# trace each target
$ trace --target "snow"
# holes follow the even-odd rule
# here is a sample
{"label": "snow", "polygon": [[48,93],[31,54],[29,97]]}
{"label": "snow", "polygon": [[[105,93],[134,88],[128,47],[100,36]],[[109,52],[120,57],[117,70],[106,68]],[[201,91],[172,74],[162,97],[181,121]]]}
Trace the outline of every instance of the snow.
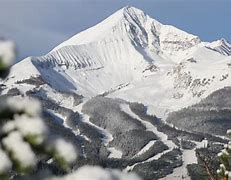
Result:
{"label": "snow", "polygon": [[168,175],[160,180],[166,180],[170,179],[173,180],[177,180],[182,179],[189,180],[191,179],[188,174],[187,167],[187,165],[192,164],[196,164],[198,163],[195,150],[200,148],[204,148],[207,147],[208,142],[209,141],[205,139],[200,142],[192,141],[192,142],[196,144],[196,146],[195,148],[191,150],[187,150],[181,149],[182,153],[182,157],[183,165],[179,167],[174,169],[173,173]]}
{"label": "snow", "polygon": [[[86,103],[87,99],[84,99],[82,103],[78,105],[78,106],[74,109],[78,111],[82,118],[82,121],[89,124],[94,127],[102,134],[103,134],[104,138],[102,139],[102,143],[106,146],[110,145],[109,144],[113,139],[113,137],[111,133],[107,130],[100,127],[96,125],[91,122],[90,122],[89,118],[90,118],[87,114],[83,114],[82,111],[81,113],[83,105]],[[117,147],[107,147],[107,149],[110,153],[108,157],[109,158],[115,158],[119,159],[122,158],[123,152],[117,149],[115,148]],[[87,136],[86,138],[88,139]],[[82,136],[84,136],[83,134]]]}
{"label": "snow", "polygon": [[177,146],[170,140],[168,140],[168,136],[165,134],[157,130],[157,128],[149,122],[147,121],[142,120],[139,116],[132,112],[128,104],[122,104],[121,107],[122,110],[129,115],[134,118],[138,120],[145,126],[147,131],[151,131],[152,132],[159,137],[161,141],[165,143],[170,149],[176,148]]}
{"label": "snow", "polygon": [[[136,165],[141,163],[153,161],[153,160],[157,160],[163,155],[171,151],[175,148],[177,148],[177,146],[170,140],[168,140],[168,136],[165,134],[157,130],[157,128],[150,123],[141,119],[137,115],[132,112],[128,104],[121,104],[121,109],[132,117],[138,120],[143,124],[144,124],[147,129],[147,131],[150,131],[157,135],[162,142],[168,146],[168,149],[142,162],[136,163],[130,166],[126,167],[125,171],[129,171],[133,169]],[[195,151],[195,149],[198,148],[208,147],[207,146],[208,141],[206,139],[201,142],[191,141],[196,144],[196,148],[189,150],[187,150],[181,149],[182,153],[182,157],[183,165],[179,167],[174,169],[173,173],[168,175],[164,178],[161,179],[167,179],[176,180],[184,178],[185,179],[190,180],[189,175],[188,177],[187,165],[197,163],[197,159]],[[149,149],[154,142],[150,141],[137,155],[141,153],[145,150]]]}
{"label": "snow", "polygon": [[216,51],[221,54],[228,56],[230,56],[231,54],[231,44],[224,39],[222,37],[222,39],[215,41],[212,42],[207,44],[206,47],[210,48]]}
{"label": "snow", "polygon": [[46,111],[52,115],[54,117],[55,117],[56,122],[60,123],[61,124],[65,121],[66,117],[65,117],[59,113],[58,114],[55,110],[47,109]]}
{"label": "snow", "polygon": [[[172,69],[168,67],[162,67],[163,72],[157,72],[157,73],[147,77],[141,81],[136,81],[130,82],[129,86],[124,89],[115,92],[109,95],[109,97],[117,98],[121,98],[133,102],[140,102],[144,104],[148,107],[148,113],[153,114],[161,118],[165,118],[169,112],[178,110],[196,103],[207,96],[211,93],[217,90],[230,85],[230,71],[227,65],[231,60],[230,57],[224,56],[214,51],[202,47],[196,50],[192,55],[197,61],[197,63],[193,63],[185,62],[185,66],[181,69],[180,74],[189,73],[192,80],[191,85],[194,80],[198,79],[201,81],[204,79],[210,79],[210,83],[203,85],[199,85],[193,88],[189,85],[185,85],[185,87],[181,87],[177,88],[173,85],[182,83],[188,79],[181,79],[178,73],[173,71],[176,66],[172,66]],[[194,92],[204,92],[200,97],[196,96],[192,96]],[[182,94],[182,98],[174,98],[174,94],[178,93]],[[227,79],[221,80],[223,76],[228,75]]]}
{"label": "snow", "polygon": [[15,122],[12,120],[7,121],[6,123],[2,125],[1,130],[3,133],[8,133],[16,128],[15,126]]}
{"label": "snow", "polygon": [[64,139],[57,139],[53,142],[55,150],[58,154],[58,156],[63,158],[67,163],[71,163],[75,162],[76,158],[77,160],[77,155],[75,147],[70,143],[65,141]]}
{"label": "snow", "polygon": [[149,141],[139,152],[135,155],[136,156],[134,157],[139,156],[143,154],[147,151],[155,144],[156,140],[151,140],[153,141]]}
{"label": "snow", "polygon": [[6,99],[6,103],[4,105],[11,109],[12,111],[16,112],[20,112],[24,111],[25,112],[29,115],[35,117],[33,116],[37,116],[41,114],[41,105],[39,101],[35,99],[31,98],[13,97],[11,97]]}
{"label": "snow", "polygon": [[74,97],[70,95],[68,95],[66,96],[61,93],[59,93],[53,89],[49,86],[48,85],[44,85],[43,88],[46,93],[47,98],[52,99],[58,104],[63,107],[65,107],[69,109],[71,109],[75,108],[74,105],[75,107],[74,101]]}
{"label": "snow", "polygon": [[[231,81],[230,69],[228,65],[231,61],[230,57],[207,47],[216,47],[208,42],[203,42],[196,36],[188,33],[169,25],[163,25],[140,10],[133,7],[125,7],[115,13],[102,22],[93,27],[78,34],[61,44],[45,56],[39,57],[30,57],[14,65],[10,77],[5,83],[8,87],[3,94],[10,88],[17,87],[24,93],[33,87],[26,85],[14,85],[16,81],[27,79],[31,76],[35,77],[40,76],[48,82],[50,86],[63,91],[75,92],[88,98],[105,93],[110,97],[115,98],[121,98],[133,102],[141,102],[147,106],[149,114],[154,114],[161,118],[165,118],[169,112],[174,111],[192,105],[216,90],[231,85]],[[184,66],[180,72],[182,74],[190,72],[192,81],[198,79],[211,79],[215,77],[210,83],[204,86],[176,88],[175,85],[185,81],[174,71],[179,64],[183,62]],[[66,106],[70,102],[68,107],[73,108],[72,99],[57,96],[57,100]],[[152,71],[146,69],[151,66],[156,66],[156,70]],[[227,74],[230,75],[224,81],[219,80]],[[203,92],[200,97],[194,96],[195,91],[198,93]],[[224,40],[220,40],[227,47],[231,46]],[[176,93],[183,96],[179,98],[175,98]],[[188,62],[189,59],[194,59],[196,63]],[[119,88],[122,84],[126,84],[126,86]],[[47,89],[48,94],[53,91]]]}
{"label": "snow", "polygon": [[16,55],[15,50],[15,45],[12,41],[8,40],[4,40],[0,39],[0,57],[2,65],[7,68],[11,66],[12,65],[13,65],[15,58]]}
{"label": "snow", "polygon": [[[106,147],[114,139],[109,131],[97,126],[89,121],[89,116],[81,112],[83,104],[92,97],[102,94],[106,94],[109,98],[120,98],[132,102],[140,102],[147,106],[148,114],[152,114],[164,119],[167,117],[168,113],[189,106],[198,102],[213,92],[224,87],[231,86],[231,77],[230,70],[231,64],[230,49],[230,45],[226,40],[222,39],[211,43],[207,42],[203,42],[196,36],[183,31],[172,26],[162,24],[147,15],[139,9],[132,7],[124,7],[102,22],[72,37],[58,46],[45,56],[37,57],[29,57],[14,65],[8,79],[3,82],[7,87],[3,92],[4,95],[9,89],[16,87],[25,94],[29,90],[35,87],[31,85],[14,84],[18,81],[24,80],[33,77],[41,76],[49,85],[42,86],[46,90],[47,97],[58,103],[62,106],[80,112],[84,122],[93,126],[104,135],[103,143]],[[144,121],[131,111],[128,104],[122,104],[121,109],[134,118],[140,121],[148,130],[156,134],[169,148],[169,149],[147,160],[148,161],[154,160],[160,158],[163,154],[172,150],[176,145],[168,139],[167,135],[159,131],[151,123]],[[183,166],[175,169],[173,174],[169,175],[170,179],[178,179],[180,174],[187,178],[186,164],[196,163],[195,150],[182,150]],[[9,100],[8,105],[17,110],[23,109],[25,106],[29,107],[28,114],[40,114],[39,104],[33,103],[28,106],[27,102],[17,98],[17,101]],[[74,99],[55,92],[52,88],[62,91],[74,92],[84,96],[86,98],[82,104],[74,108]],[[108,149],[111,153],[109,157],[120,158],[123,154],[115,147],[109,147]],[[203,81],[203,79],[211,81],[206,85],[197,84],[192,88],[193,80],[198,80]],[[148,150],[155,142],[151,140],[137,155],[141,154]],[[9,131],[16,127],[12,122],[7,124],[2,128],[6,131]],[[200,143],[196,143],[198,148],[202,146],[206,146],[206,142]],[[63,119],[66,127],[65,117],[51,112]],[[201,96],[194,96],[194,93],[199,93],[202,92]],[[190,79],[192,80],[191,84],[185,84]],[[189,74],[188,79],[182,75]],[[176,94],[180,94],[181,97],[176,98]],[[131,170],[134,165],[127,168]],[[82,135],[85,139],[89,139],[86,136]],[[149,67],[157,67],[153,69]],[[226,79],[222,79],[225,75]]]}
{"label": "snow", "polygon": [[67,175],[63,177],[58,177],[50,178],[48,179],[55,180],[71,180],[75,179],[86,180],[124,180],[142,180],[138,176],[133,173],[127,173],[121,172],[118,170],[103,169],[103,168],[96,166],[82,166],[84,167],[80,167],[77,171]]}
{"label": "snow", "polygon": [[42,143],[44,139],[44,137],[47,133],[47,129],[45,124],[41,118],[37,117],[32,117],[34,118],[29,117],[26,115],[19,115],[15,116],[15,122],[14,120],[15,126],[20,133],[24,136],[31,135],[36,136],[36,140],[38,144]]}
{"label": "snow", "polygon": [[[61,48],[67,46],[73,45],[77,45],[93,43],[98,41],[100,42],[104,40],[105,36],[109,36],[115,31],[122,34],[122,33],[126,33],[128,26],[127,22],[132,23],[132,24],[137,26],[135,21],[134,23],[132,17],[134,17],[142,22],[146,19],[144,12],[136,8],[127,6],[127,7],[122,8],[107,18],[103,21],[92,27],[86,30],[79,33],[68,40],[62,43],[53,50],[53,51]],[[152,19],[152,23],[153,22],[158,26],[162,25],[157,21]],[[151,19],[149,16],[148,19]]]}
{"label": "snow", "polygon": [[[34,65],[32,62],[30,57],[27,58],[23,60],[18,63],[15,64],[11,67],[9,76],[8,77],[5,81],[5,84],[10,88],[14,88],[12,87],[18,86],[14,84],[18,81],[19,81],[30,78],[31,76],[36,77],[40,75],[39,71],[38,70]],[[20,86],[20,90],[24,91],[28,90],[28,86]],[[29,89],[31,89],[31,86],[29,86]]]}
{"label": "snow", "polygon": [[107,148],[110,153],[108,157],[109,158],[114,158],[118,159],[122,158],[123,153],[121,152],[123,151],[118,150],[114,147],[110,147],[108,148]]}
{"label": "snow", "polygon": [[230,135],[231,133],[231,129],[229,129],[228,131],[227,129],[227,134]]}
{"label": "snow", "polygon": [[182,179],[189,180],[191,179],[188,174],[187,167],[188,163],[189,164],[197,163],[197,159],[195,154],[195,150],[183,150],[182,155],[182,157],[183,165],[179,167],[174,169],[172,174],[170,174],[165,177],[160,179],[161,180],[177,180]]}
{"label": "snow", "polygon": [[197,47],[200,43],[201,42],[199,38],[198,37],[178,29],[173,26],[167,25],[165,25],[161,27],[160,36],[159,35],[160,41],[160,47],[166,56],[167,56],[175,62],[179,63],[182,59],[181,55],[185,53],[183,52],[190,51],[193,47]]}
{"label": "snow", "polygon": [[102,141],[105,146],[109,146],[108,145],[113,139],[113,137],[111,133],[106,130],[96,125],[91,122],[90,122],[89,118],[90,118],[88,115],[81,113],[82,108],[85,102],[86,104],[86,101],[84,101],[82,102],[82,103],[78,105],[76,109],[82,117],[82,121],[89,124],[94,127],[102,134],[103,134],[104,138],[103,137]]}
{"label": "snow", "polygon": [[[145,126],[147,131],[151,131],[152,132],[159,137],[159,138],[162,142],[168,146],[168,149],[142,162],[141,163],[148,162],[159,159],[162,155],[167,153],[171,151],[175,148],[178,147],[170,140],[168,140],[168,136],[165,134],[157,130],[157,128],[149,122],[147,121],[142,120],[139,116],[132,112],[128,104],[122,104],[120,109],[132,117],[138,120]],[[135,165],[140,164],[140,163],[136,163],[131,166],[128,166],[126,169],[126,171],[132,170],[133,169]]]}
{"label": "snow", "polygon": [[12,131],[7,137],[3,138],[2,142],[4,147],[9,151],[11,151],[13,154],[13,158],[14,158],[19,161],[22,166],[22,167],[27,168],[35,165],[36,163],[36,157],[29,144],[24,141],[23,138],[19,132],[15,131]]}
{"label": "snow", "polygon": [[8,170],[12,167],[12,164],[9,158],[5,152],[0,148],[0,163],[1,161],[0,166],[0,173],[4,172]]}

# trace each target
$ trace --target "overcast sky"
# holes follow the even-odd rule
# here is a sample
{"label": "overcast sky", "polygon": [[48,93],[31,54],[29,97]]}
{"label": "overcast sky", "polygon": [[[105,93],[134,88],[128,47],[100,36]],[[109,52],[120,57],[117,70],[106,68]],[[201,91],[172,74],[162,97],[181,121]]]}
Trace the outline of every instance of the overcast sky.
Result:
{"label": "overcast sky", "polygon": [[231,41],[231,0],[0,0],[0,37],[3,36],[12,39],[17,43],[19,53],[18,60],[19,60],[28,56],[36,56],[45,54],[62,42],[77,33],[100,22],[117,10],[127,5],[136,7],[141,9],[154,18],[165,24],[170,24],[193,34],[198,35],[203,41],[212,41],[223,37],[230,41]]}

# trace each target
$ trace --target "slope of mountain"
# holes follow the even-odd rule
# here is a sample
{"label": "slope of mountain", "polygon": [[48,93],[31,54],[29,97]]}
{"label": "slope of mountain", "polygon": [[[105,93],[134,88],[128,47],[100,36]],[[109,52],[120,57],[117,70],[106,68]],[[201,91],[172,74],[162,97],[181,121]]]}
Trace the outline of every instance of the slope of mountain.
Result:
{"label": "slope of mountain", "polygon": [[[224,107],[217,102],[220,92],[230,93],[225,87],[231,86],[231,76],[230,72],[231,62],[230,44],[224,39],[210,43],[201,41],[200,38],[169,25],[164,25],[153,19],[137,8],[131,7],[124,7],[97,25],[78,34],[59,45],[46,55],[38,57],[29,57],[14,65],[10,75],[3,83],[1,87],[1,94],[13,96],[28,96],[37,98],[41,100],[48,123],[54,130],[54,134],[62,134],[70,140],[75,142],[81,153],[80,164],[99,164],[108,167],[113,167],[137,172],[146,179],[156,179],[170,175],[180,171],[187,172],[188,164],[198,163],[194,148],[202,147],[204,137],[214,149],[219,150],[217,142],[222,143],[226,141],[214,135],[222,135],[231,125],[231,121],[227,117],[230,111],[221,116],[223,108],[230,109],[230,104]],[[178,129],[165,123],[165,119],[169,123],[176,125]],[[214,130],[219,122],[220,126],[215,132]],[[199,109],[200,115],[193,116]],[[207,128],[199,128],[200,123]],[[181,177],[179,173],[175,178]],[[181,169],[173,171],[177,167]],[[193,159],[188,158],[189,154]],[[202,105],[205,109],[201,110]]]}
{"label": "slope of mountain", "polygon": [[[68,91],[72,90],[86,97],[90,97],[107,92],[107,93],[116,91],[121,86],[132,91],[132,96],[128,96],[130,101],[139,101],[149,105],[153,105],[153,109],[161,107],[165,111],[174,104],[190,105],[198,100],[197,96],[205,97],[213,91],[229,85],[229,77],[228,73],[229,69],[230,57],[225,56],[229,50],[230,45],[223,39],[221,45],[217,42],[209,43],[203,42],[196,36],[189,34],[169,25],[163,25],[157,21],[151,18],[142,11],[132,7],[125,7],[97,25],[89,29],[78,34],[61,44],[52,51],[46,55],[41,57],[30,57],[17,64],[14,69],[20,69],[27,62],[35,68],[34,72],[28,71],[28,77],[33,73],[40,75],[54,87],[61,90]],[[121,97],[126,98],[128,92],[120,91],[111,97]],[[144,100],[141,95],[145,93],[140,89],[143,85],[150,89],[141,88],[146,92]],[[17,75],[18,80],[22,80],[24,77]],[[10,79],[9,84],[13,84],[14,79]],[[163,113],[154,112],[163,117]],[[158,103],[158,107],[152,104]],[[137,93],[138,98],[134,97]]]}

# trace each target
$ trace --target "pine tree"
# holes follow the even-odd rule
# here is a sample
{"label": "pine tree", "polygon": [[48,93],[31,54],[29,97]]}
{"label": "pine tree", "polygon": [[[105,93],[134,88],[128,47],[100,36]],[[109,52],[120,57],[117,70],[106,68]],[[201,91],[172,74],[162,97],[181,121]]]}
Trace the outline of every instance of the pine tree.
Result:
{"label": "pine tree", "polygon": [[[228,144],[225,145],[224,148],[218,155],[219,158],[221,163],[220,166],[220,167],[217,171],[217,172],[222,179],[225,180],[231,180],[231,141],[229,141]],[[228,137],[231,138],[231,130],[228,130],[227,133]]]}

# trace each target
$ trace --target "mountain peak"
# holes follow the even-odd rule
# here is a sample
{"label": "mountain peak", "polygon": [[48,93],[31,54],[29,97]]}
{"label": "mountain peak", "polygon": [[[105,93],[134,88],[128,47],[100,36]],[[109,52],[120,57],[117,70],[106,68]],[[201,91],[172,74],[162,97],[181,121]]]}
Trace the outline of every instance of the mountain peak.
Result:
{"label": "mountain peak", "polygon": [[220,39],[221,45],[228,46],[230,49],[231,47],[231,46],[230,42],[225,39],[226,38],[222,38]]}
{"label": "mountain peak", "polygon": [[141,10],[135,7],[131,6],[126,6],[122,8],[122,9],[124,13],[128,13],[132,15],[133,14],[145,14],[144,11]]}
{"label": "mountain peak", "polygon": [[220,53],[221,54],[228,56],[230,56],[231,54],[231,45],[226,39],[222,38],[220,40],[214,41],[213,42],[208,44],[206,47],[210,49],[214,50]]}
{"label": "mountain peak", "polygon": [[146,14],[141,10],[137,8],[129,6],[125,6],[117,11],[107,18],[101,22],[94,26],[88,29],[77,34],[68,40],[62,43],[53,50],[57,50],[65,46],[69,46],[84,45],[95,43],[123,41],[131,42],[133,45],[142,49],[147,49],[155,53],[160,53],[158,52],[166,53],[172,56],[172,55],[177,56],[176,53],[182,51],[200,43],[200,39],[198,37],[185,32],[172,26],[162,24],[156,20],[152,18]]}
{"label": "mountain peak", "polygon": [[139,23],[142,22],[146,22],[148,19],[160,25],[162,23],[160,23],[156,20],[150,17],[142,10],[132,6],[126,6],[116,12],[122,12],[123,16],[122,17],[126,19],[128,21],[132,19],[134,21],[138,21]]}
{"label": "mountain peak", "polygon": [[113,32],[114,30],[112,29],[118,29],[121,31],[116,34],[122,34],[127,31],[131,28],[142,29],[142,31],[146,29],[143,26],[147,23],[145,22],[149,21],[150,27],[152,22],[155,22],[155,24],[161,25],[159,22],[151,18],[147,15],[141,10],[137,8],[129,6],[125,6],[117,11],[101,22],[94,26],[77,34],[68,40],[62,43],[53,50],[56,50],[64,46],[86,44],[98,41],[104,39],[107,34]]}

